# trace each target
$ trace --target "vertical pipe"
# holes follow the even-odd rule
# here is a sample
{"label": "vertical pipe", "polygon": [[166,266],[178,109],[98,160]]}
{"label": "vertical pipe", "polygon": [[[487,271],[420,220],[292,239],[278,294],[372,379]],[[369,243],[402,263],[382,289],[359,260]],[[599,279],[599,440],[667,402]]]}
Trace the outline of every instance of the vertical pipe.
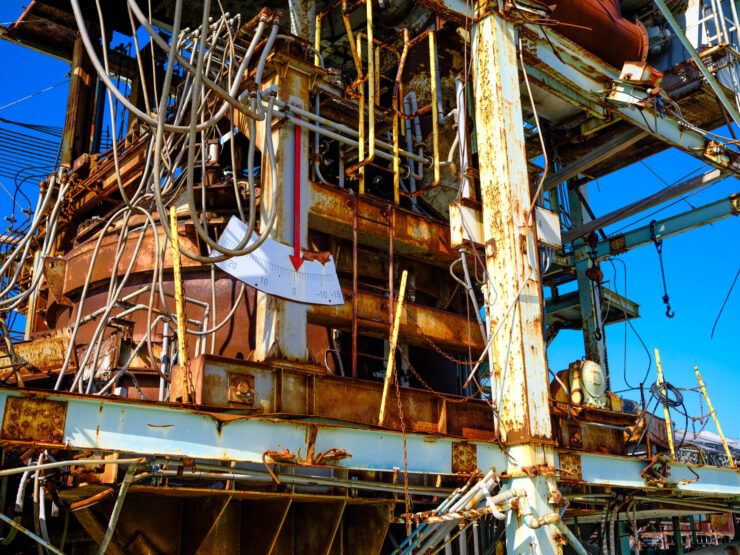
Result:
{"label": "vertical pipe", "polygon": [[434,180],[432,186],[436,186],[440,181],[439,139],[439,105],[437,101],[438,87],[439,84],[437,80],[438,74],[436,48],[436,32],[432,31],[429,34],[430,77],[431,81],[432,113],[433,152],[434,160]]}
{"label": "vertical pipe", "polygon": [[[675,448],[673,438],[673,433],[671,419],[668,405],[664,401],[663,405],[666,424],[667,434],[671,457],[672,460],[676,461]],[[656,365],[659,383],[663,397],[666,395],[666,389],[658,350],[656,347],[655,351]]]}
{"label": "vertical pipe", "polygon": [[178,342],[178,361],[180,365],[183,383],[183,399],[187,402],[191,400],[188,386],[187,369],[188,364],[186,338],[186,322],[181,272],[181,263],[176,208],[172,205],[170,208],[171,243],[173,263],[173,272],[174,276]]}
{"label": "vertical pipe", "polygon": [[698,546],[697,530],[695,520],[693,515],[688,516],[692,537],[692,543],[691,547],[695,550]]}
{"label": "vertical pipe", "polygon": [[[168,358],[169,352],[169,322],[165,320],[163,327],[162,353],[160,358],[161,364],[161,372],[162,376],[167,376],[167,369],[169,362]],[[163,377],[160,377],[159,397],[159,401],[164,401],[165,381]]]}
{"label": "vertical pipe", "polygon": [[734,460],[722,430],[720,424],[705,387],[704,383],[696,365],[694,369],[703,394],[707,402],[708,407],[712,416],[727,456],[729,464],[732,468],[735,468]]}
{"label": "vertical pipe", "polygon": [[684,553],[682,536],[680,526],[680,522],[679,517],[675,516],[672,519],[672,523],[675,545],[676,543],[676,554],[682,554]]}
{"label": "vertical pipe", "polygon": [[388,307],[389,329],[389,334],[392,334],[394,322],[393,315],[394,289],[394,245],[393,240],[395,224],[395,211],[393,206],[389,204],[388,209],[390,211],[389,218],[389,254],[388,277]]}
{"label": "vertical pipe", "polygon": [[357,379],[357,351],[358,329],[358,269],[357,265],[358,247],[358,213],[359,193],[356,192],[353,199],[353,207],[352,264],[352,286],[353,290],[352,297],[352,377]]}
{"label": "vertical pipe", "polygon": [[392,132],[393,144],[393,194],[394,202],[397,206],[400,201],[399,185],[400,183],[400,171],[399,148],[399,124],[397,110],[397,106],[392,107],[394,111],[393,118]]}
{"label": "vertical pipe", "polygon": [[[647,458],[652,458],[652,448],[649,429],[647,429],[649,424],[647,419],[647,415],[645,415],[645,422],[646,432],[645,436],[647,448]],[[643,414],[646,410],[644,390],[643,384],[641,382],[640,387]]]}
{"label": "vertical pipe", "polygon": [[368,160],[373,161],[375,152],[375,116],[376,94],[376,84],[377,80],[375,75],[376,67],[375,50],[373,30],[373,0],[366,0],[367,40],[367,49],[368,69],[367,74],[368,96],[367,108],[368,112]]}
{"label": "vertical pipe", "polygon": [[314,66],[320,66],[319,54],[321,46],[321,28],[322,12],[320,12],[315,19],[314,47],[315,51],[314,60]]}
{"label": "vertical pipe", "polygon": [[407,272],[405,269],[402,274],[401,281],[393,326],[389,348],[389,352],[385,379],[381,402],[379,417],[379,426],[383,426],[385,416],[386,402],[390,385],[392,380],[395,363],[395,353],[397,342],[398,334],[403,306],[407,279]]}
{"label": "vertical pipe", "polygon": [[478,521],[473,522],[473,529],[472,533],[473,537],[473,549],[474,555],[480,555],[480,540],[479,536],[480,532],[479,531],[480,529]]}
{"label": "vertical pipe", "polygon": [[[358,127],[359,125],[358,150],[358,163],[362,163],[365,159],[365,84],[362,79],[361,68],[358,71],[358,80],[360,84],[359,90],[360,96],[358,100],[359,116]],[[359,167],[359,194],[365,194],[365,166]],[[361,36],[357,36],[357,50],[361,60]],[[371,143],[375,141],[373,136]]]}

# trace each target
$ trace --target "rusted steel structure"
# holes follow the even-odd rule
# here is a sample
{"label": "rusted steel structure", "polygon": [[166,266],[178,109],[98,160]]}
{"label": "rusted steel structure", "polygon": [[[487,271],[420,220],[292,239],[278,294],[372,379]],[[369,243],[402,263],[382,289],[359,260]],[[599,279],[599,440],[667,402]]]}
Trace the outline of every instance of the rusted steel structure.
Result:
{"label": "rusted steel structure", "polygon": [[[671,384],[646,382],[630,401],[610,391],[605,325],[639,317],[639,305],[604,286],[600,264],[626,251],[740,213],[737,195],[610,237],[604,227],[740,172],[739,149],[716,129],[738,124],[740,25],[734,1],[637,0],[467,3],[459,0],[302,1],[266,6],[250,1],[169,0],[154,3],[33,0],[1,37],[71,62],[72,70],[59,166],[39,185],[38,205],[3,235],[0,394],[2,460],[0,498],[3,544],[58,553],[423,553],[630,553],[650,523],[671,516],[681,546],[680,519],[739,512],[740,477],[726,442],[727,466],[678,462],[670,453],[689,449],[659,415],[678,403]],[[597,217],[588,204],[588,182],[668,148],[681,150],[711,166],[707,172]],[[548,368],[547,347],[561,329],[583,329],[584,350],[566,370]],[[107,117],[120,133],[106,151],[100,141]],[[110,48],[113,31],[132,38],[131,52]],[[5,323],[16,313],[26,317],[21,337]]]}

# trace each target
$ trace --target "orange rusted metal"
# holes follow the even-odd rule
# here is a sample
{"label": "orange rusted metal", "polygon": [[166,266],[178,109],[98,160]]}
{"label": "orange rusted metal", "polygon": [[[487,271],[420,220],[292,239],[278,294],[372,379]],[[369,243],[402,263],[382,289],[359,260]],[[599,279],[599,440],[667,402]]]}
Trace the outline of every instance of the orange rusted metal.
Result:
{"label": "orange rusted metal", "polygon": [[68,403],[30,397],[8,398],[5,408],[0,433],[0,440],[7,441],[18,441],[42,444],[59,445],[63,443],[63,439],[67,408]]}
{"label": "orange rusted metal", "polygon": [[[311,416],[375,426],[382,393],[382,383],[330,375],[323,368],[277,360],[260,363],[242,361],[209,355],[193,359],[191,369],[197,405],[247,410],[251,414],[282,414]],[[492,429],[492,417],[489,405],[484,400],[438,395],[425,390],[401,387],[401,398],[408,426],[412,431],[491,441],[495,438]],[[400,417],[395,403],[389,403],[384,426],[395,430],[401,428]],[[181,395],[179,383],[180,366],[175,366],[170,397],[174,399]],[[240,387],[245,393],[237,395]],[[337,458],[325,455],[326,460]],[[352,403],[344,402],[351,397]]]}
{"label": "orange rusted metal", "polygon": [[453,472],[461,474],[472,474],[478,472],[479,470],[477,462],[477,449],[474,444],[460,443],[452,443],[452,468]]}
{"label": "orange rusted metal", "polygon": [[557,0],[550,16],[557,22],[552,26],[556,31],[621,70],[623,63],[627,61],[645,62],[648,54],[648,36],[644,25],[638,20],[631,22],[622,16],[619,0]]}

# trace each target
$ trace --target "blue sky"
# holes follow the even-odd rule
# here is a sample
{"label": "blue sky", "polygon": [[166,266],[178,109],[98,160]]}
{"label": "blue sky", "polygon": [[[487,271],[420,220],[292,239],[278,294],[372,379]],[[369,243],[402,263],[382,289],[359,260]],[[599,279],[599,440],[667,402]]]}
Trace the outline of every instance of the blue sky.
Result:
{"label": "blue sky", "polygon": [[[621,256],[627,267],[627,296],[639,304],[641,317],[633,322],[651,353],[659,347],[666,379],[677,387],[688,388],[697,386],[693,366],[699,366],[726,435],[740,438],[740,420],[737,409],[739,387],[737,342],[740,319],[740,283],[736,287],[724,310],[713,339],[709,334],[731,283],[740,266],[738,246],[740,220],[732,217],[664,241],[664,260],[668,291],[676,317],[666,319],[658,257],[652,245],[636,249]],[[5,82],[0,87],[0,107],[62,81],[69,72],[68,64],[0,39],[0,58]],[[597,216],[656,192],[665,185],[644,166],[639,163],[589,185],[590,203]],[[0,117],[29,123],[59,126],[64,125],[67,89],[65,85],[0,111]],[[646,160],[647,165],[669,184],[701,165],[696,160],[678,151],[670,150]],[[561,331],[548,352],[550,367],[556,373],[584,355],[581,331]],[[607,326],[608,356],[614,391],[626,388],[623,377],[625,340],[623,324]],[[649,361],[644,349],[632,331],[628,328],[626,347],[626,376],[633,385],[641,381]],[[727,179],[687,199],[696,207],[727,196],[739,190],[736,179]],[[16,20],[22,9],[19,1],[15,6],[0,5],[0,24]],[[658,219],[691,209],[682,201],[654,216]],[[698,395],[687,391],[685,395],[690,411],[699,416]],[[617,289],[624,295],[624,268],[617,262]],[[609,287],[613,289],[614,274],[611,265],[605,263],[602,268]],[[0,213],[6,213],[11,206],[8,196],[0,192]],[[655,367],[652,363],[648,384],[655,381]],[[627,221],[606,229],[613,232]],[[706,429],[716,431],[711,421]],[[648,224],[650,217],[637,225]]]}

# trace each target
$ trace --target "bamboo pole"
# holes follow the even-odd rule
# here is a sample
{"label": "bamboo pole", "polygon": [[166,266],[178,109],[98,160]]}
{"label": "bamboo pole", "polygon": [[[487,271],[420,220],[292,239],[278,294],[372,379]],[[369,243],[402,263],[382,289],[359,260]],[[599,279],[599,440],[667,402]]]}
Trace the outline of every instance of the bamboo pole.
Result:
{"label": "bamboo pole", "polygon": [[400,288],[396,306],[396,310],[392,330],[388,356],[387,367],[382,396],[379,417],[379,426],[383,426],[385,417],[387,396],[393,377],[395,362],[395,354],[402,311],[405,297],[405,293],[407,278],[407,270],[404,270],[402,274]]}
{"label": "bamboo pole", "polygon": [[712,416],[727,456],[729,463],[732,468],[736,467],[732,456],[715,411],[706,390],[705,385],[696,365],[694,369],[703,394],[707,402],[708,407]]}
{"label": "bamboo pole", "polygon": [[[663,402],[666,425],[668,441],[672,460],[676,460],[675,448],[673,439],[672,426],[669,409],[668,405],[664,402]],[[658,348],[655,348],[655,352],[656,366],[661,390],[664,400],[666,397],[666,390]]]}

